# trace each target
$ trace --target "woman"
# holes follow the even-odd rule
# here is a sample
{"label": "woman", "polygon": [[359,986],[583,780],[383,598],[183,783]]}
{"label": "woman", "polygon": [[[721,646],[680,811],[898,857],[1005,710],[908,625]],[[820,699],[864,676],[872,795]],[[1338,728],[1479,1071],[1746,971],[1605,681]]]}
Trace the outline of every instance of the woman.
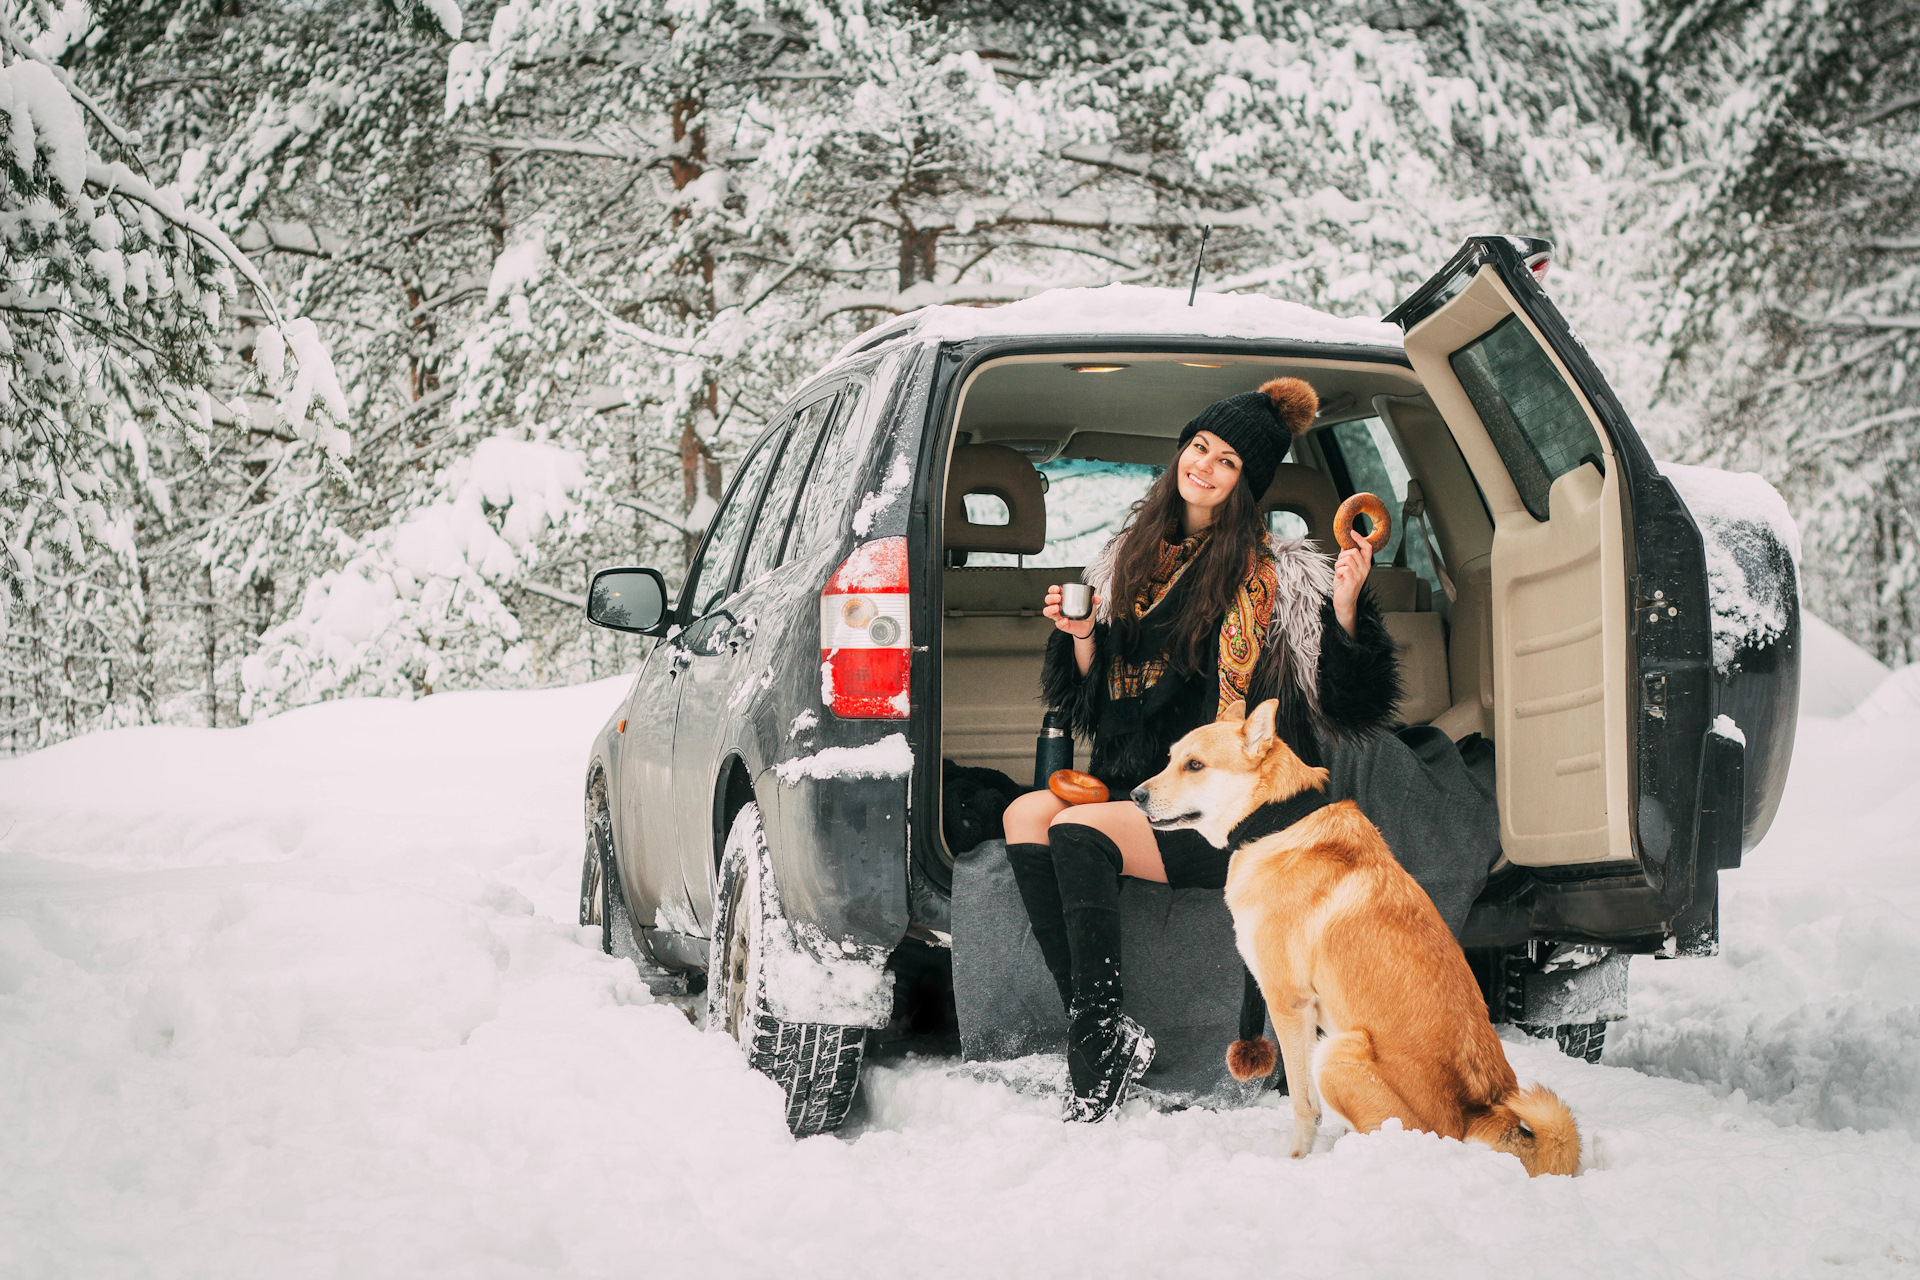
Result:
{"label": "woman", "polygon": [[[1280,700],[1280,734],[1307,764],[1325,765],[1331,745],[1372,737],[1391,724],[1400,689],[1394,646],[1375,602],[1361,591],[1371,567],[1371,550],[1363,540],[1332,564],[1304,540],[1270,542],[1258,504],[1292,442],[1314,422],[1319,398],[1306,381],[1284,377],[1207,406],[1184,428],[1174,463],[1135,506],[1128,524],[1084,575],[1095,591],[1092,619],[1061,618],[1059,587],[1050,587],[1044,613],[1056,622],[1043,669],[1043,694],[1051,709],[1066,712],[1075,735],[1094,740],[1089,768],[1118,797],[1165,767],[1171,744],[1236,701]],[[1118,881],[1121,874],[1183,887],[1224,888],[1228,855],[1192,831],[1156,832],[1127,800],[1070,807],[1043,790],[1019,797],[1004,815],[1009,858],[1038,943],[1069,1015],[1070,1119],[1100,1120],[1117,1105],[1154,1056],[1152,1038],[1121,1012]]]}

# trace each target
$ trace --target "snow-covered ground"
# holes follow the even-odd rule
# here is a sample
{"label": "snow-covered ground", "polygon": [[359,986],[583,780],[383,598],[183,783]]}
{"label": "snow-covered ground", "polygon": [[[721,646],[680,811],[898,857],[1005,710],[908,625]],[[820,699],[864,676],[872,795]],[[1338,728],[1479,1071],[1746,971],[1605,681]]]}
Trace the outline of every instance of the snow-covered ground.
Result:
{"label": "snow-covered ground", "polygon": [[1519,1073],[1558,1089],[1582,1122],[1591,1166],[1580,1178],[1527,1180],[1513,1159],[1413,1133],[1324,1136],[1314,1157],[1287,1160],[1288,1112],[1274,1100],[1248,1111],[1153,1113],[1140,1102],[1099,1128],[1063,1126],[1032,1062],[997,1074],[938,1059],[874,1065],[849,1131],[795,1143],[785,1132],[775,1089],[576,927],[582,753],[623,686],[325,704],[240,730],[136,729],[96,735],[0,765],[0,1248],[0,1274],[11,1276],[1059,1275],[1800,1276],[1831,1271],[1910,1276],[1920,1258],[1920,832],[1920,669],[1884,674],[1812,627],[1808,710],[1788,796],[1772,836],[1726,884],[1722,957],[1635,963],[1634,1014],[1596,1067],[1531,1041],[1508,1044]]}

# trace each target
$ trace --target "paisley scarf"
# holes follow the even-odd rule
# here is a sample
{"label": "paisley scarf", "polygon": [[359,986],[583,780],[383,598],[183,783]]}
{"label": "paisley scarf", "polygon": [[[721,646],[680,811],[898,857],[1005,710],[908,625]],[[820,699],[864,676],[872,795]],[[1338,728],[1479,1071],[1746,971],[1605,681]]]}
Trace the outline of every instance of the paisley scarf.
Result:
{"label": "paisley scarf", "polygon": [[[1272,619],[1278,579],[1271,549],[1263,544],[1254,554],[1249,571],[1220,627],[1217,650],[1218,685],[1216,714],[1234,702],[1244,699]],[[1134,618],[1143,619],[1167,598],[1210,540],[1211,530],[1205,529],[1177,543],[1162,540],[1155,567],[1133,605]],[[1164,653],[1135,662],[1116,655],[1108,670],[1108,695],[1114,699],[1137,696],[1161,680],[1169,665]]]}

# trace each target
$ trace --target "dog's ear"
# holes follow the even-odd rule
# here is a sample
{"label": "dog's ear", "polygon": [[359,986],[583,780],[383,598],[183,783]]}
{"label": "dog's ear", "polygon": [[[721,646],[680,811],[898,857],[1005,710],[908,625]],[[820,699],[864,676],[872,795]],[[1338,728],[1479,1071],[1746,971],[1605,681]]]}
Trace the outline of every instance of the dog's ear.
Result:
{"label": "dog's ear", "polygon": [[1261,703],[1246,720],[1243,730],[1243,746],[1248,757],[1256,760],[1265,756],[1272,747],[1276,738],[1275,719],[1278,707],[1278,699],[1270,699]]}
{"label": "dog's ear", "polygon": [[1217,722],[1239,722],[1246,719],[1246,705],[1244,700],[1235,700],[1220,712]]}

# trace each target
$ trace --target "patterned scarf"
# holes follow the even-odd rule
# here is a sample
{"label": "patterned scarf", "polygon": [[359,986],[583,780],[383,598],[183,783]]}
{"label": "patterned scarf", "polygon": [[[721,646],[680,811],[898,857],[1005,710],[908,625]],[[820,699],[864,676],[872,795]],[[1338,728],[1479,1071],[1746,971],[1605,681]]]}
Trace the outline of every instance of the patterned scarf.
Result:
{"label": "patterned scarf", "polygon": [[[1243,700],[1273,616],[1278,579],[1270,548],[1263,544],[1255,553],[1251,567],[1221,625],[1218,646],[1218,713],[1235,701]],[[1198,557],[1210,539],[1211,529],[1205,529],[1177,543],[1161,541],[1154,570],[1133,605],[1135,619],[1143,618],[1165,598]],[[1108,692],[1110,698],[1136,697],[1159,681],[1170,666],[1164,654],[1132,664],[1117,656],[1109,663]]]}

